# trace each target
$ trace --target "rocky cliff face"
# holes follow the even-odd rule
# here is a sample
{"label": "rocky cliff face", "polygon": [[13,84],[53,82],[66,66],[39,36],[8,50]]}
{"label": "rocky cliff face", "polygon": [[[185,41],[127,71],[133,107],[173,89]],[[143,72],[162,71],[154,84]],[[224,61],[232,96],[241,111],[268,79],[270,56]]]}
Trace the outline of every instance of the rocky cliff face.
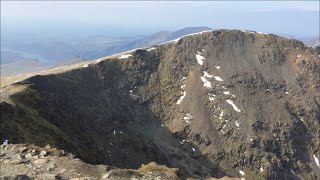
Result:
{"label": "rocky cliff face", "polygon": [[117,56],[112,56],[70,71],[43,76],[35,76],[2,89],[1,118],[1,137],[5,137],[15,143],[32,143],[62,148],[73,153],[88,163],[99,164],[107,164],[123,168],[137,168],[152,161],[172,167],[180,168],[177,175],[181,178],[192,177],[196,178],[229,176],[234,177],[244,177],[248,179],[318,179],[320,171],[319,163],[320,153],[319,137],[320,131],[320,62],[319,58],[320,48],[308,48],[298,41],[277,36],[249,31],[225,30],[218,30],[192,35],[148,49],[140,49]]}

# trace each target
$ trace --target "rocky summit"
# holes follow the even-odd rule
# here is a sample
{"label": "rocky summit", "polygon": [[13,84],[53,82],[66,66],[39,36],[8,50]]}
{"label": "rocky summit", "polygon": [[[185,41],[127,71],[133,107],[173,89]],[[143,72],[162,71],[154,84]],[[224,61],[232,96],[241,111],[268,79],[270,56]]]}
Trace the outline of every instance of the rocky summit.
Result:
{"label": "rocky summit", "polygon": [[[8,139],[10,143],[34,144],[43,147],[49,144],[52,148],[63,149],[84,161],[72,159],[58,170],[67,169],[70,165],[80,176],[71,177],[90,177],[99,179],[113,168],[126,175],[118,178],[175,179],[193,178],[197,179],[229,177],[251,179],[320,179],[320,48],[306,47],[302,42],[270,34],[251,31],[227,30],[210,30],[205,32],[192,34],[178,39],[145,49],[138,49],[110,56],[82,64],[78,64],[43,75],[37,75],[1,88],[1,137]],[[15,169],[10,175],[8,171],[1,171],[1,176],[27,175],[34,178],[40,173],[28,175],[27,164],[45,164],[40,174],[50,174],[49,169],[59,167],[67,158],[58,154],[49,159],[45,158],[34,160],[29,159],[39,155],[20,154],[16,164],[4,157],[13,152],[6,150],[1,154],[2,162]],[[155,166],[167,171],[162,175],[158,168],[152,172],[126,169],[136,169],[151,162],[156,162]],[[11,144],[1,146],[2,150],[8,148]],[[102,176],[90,176],[90,173]]]}

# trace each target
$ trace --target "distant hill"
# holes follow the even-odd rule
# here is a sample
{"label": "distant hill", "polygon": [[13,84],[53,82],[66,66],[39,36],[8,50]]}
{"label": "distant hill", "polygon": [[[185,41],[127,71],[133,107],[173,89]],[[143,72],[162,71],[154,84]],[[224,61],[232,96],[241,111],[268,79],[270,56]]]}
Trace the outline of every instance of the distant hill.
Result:
{"label": "distant hill", "polygon": [[138,48],[146,47],[159,44],[168,41],[179,38],[188,34],[209,30],[211,30],[211,28],[205,27],[189,27],[174,31],[161,31],[153,34],[149,36],[143,37],[143,38],[131,41],[121,44],[118,46],[114,46],[106,49],[102,51],[96,51],[91,53],[84,57],[87,59],[94,59],[113,54],[133,49]]}
{"label": "distant hill", "polygon": [[299,40],[301,40],[306,46],[311,47],[315,47],[320,45],[320,37],[307,37],[305,38],[299,38]]}
{"label": "distant hill", "polygon": [[[100,58],[105,56],[133,49],[137,48],[150,46],[162,43],[166,41],[172,40],[188,34],[207,30],[211,29],[207,27],[189,27],[175,31],[161,31],[149,36],[140,36],[136,38],[132,37],[123,37],[113,38],[102,36],[93,36],[78,40],[68,39],[62,39],[56,40],[52,39],[48,40],[44,39],[30,39],[26,36],[22,43],[18,42],[14,43],[15,42],[5,43],[11,46],[6,50],[1,49],[1,67],[3,76],[29,72],[32,71],[45,69],[49,67],[66,65],[87,60]],[[44,61],[46,61],[47,65],[43,65]],[[2,66],[2,65],[7,64],[6,66]]]}

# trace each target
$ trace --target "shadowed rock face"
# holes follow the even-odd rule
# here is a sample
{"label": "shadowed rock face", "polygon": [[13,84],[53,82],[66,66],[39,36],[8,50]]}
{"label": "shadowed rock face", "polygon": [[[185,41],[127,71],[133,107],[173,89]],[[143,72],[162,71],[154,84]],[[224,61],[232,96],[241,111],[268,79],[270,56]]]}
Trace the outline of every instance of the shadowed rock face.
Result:
{"label": "shadowed rock face", "polygon": [[252,179],[294,179],[300,177],[311,179],[318,179],[320,170],[315,161],[314,157],[320,158],[319,140],[320,128],[320,62],[319,57],[320,49],[307,48],[301,42],[272,35],[253,32],[245,32],[234,30],[218,30],[185,37],[177,41],[160,45],[151,50],[138,50],[127,53],[133,55],[120,59],[113,57],[89,66],[63,73],[44,76],[35,76],[5,88],[10,89],[25,85],[25,90],[10,94],[9,100],[1,102],[1,136],[15,143],[33,143],[63,148],[75,154],[87,162],[95,164],[107,164],[123,168],[136,168],[151,161],[179,168],[178,175],[183,178],[190,176],[198,178],[231,176]]}

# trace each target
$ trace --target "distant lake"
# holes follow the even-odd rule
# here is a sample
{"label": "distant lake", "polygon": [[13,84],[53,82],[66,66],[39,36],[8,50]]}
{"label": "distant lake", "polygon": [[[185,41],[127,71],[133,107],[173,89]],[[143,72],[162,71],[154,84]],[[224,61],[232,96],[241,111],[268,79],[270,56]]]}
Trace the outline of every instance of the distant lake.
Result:
{"label": "distant lake", "polygon": [[12,53],[18,54],[19,56],[27,58],[32,59],[38,60],[45,63],[50,63],[50,60],[45,58],[44,58],[38,54],[34,54],[26,52],[21,51],[8,48],[1,47],[1,51],[6,51]]}

